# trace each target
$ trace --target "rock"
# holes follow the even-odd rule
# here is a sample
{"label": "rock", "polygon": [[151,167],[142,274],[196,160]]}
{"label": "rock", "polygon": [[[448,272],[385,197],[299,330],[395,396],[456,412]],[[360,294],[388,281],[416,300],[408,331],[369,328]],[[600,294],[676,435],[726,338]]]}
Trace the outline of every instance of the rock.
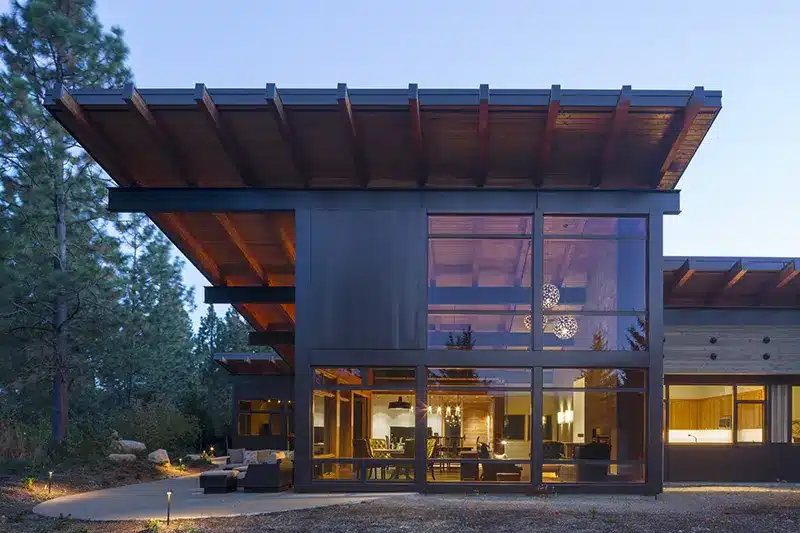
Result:
{"label": "rock", "polygon": [[169,464],[170,460],[166,450],[162,449],[158,449],[150,453],[147,457],[150,462],[160,465]]}
{"label": "rock", "polygon": [[119,462],[132,462],[137,460],[137,456],[134,454],[110,454],[107,458],[113,462],[121,463]]}
{"label": "rock", "polygon": [[129,440],[117,440],[112,443],[112,450],[117,453],[124,454],[131,454],[144,455],[146,452],[146,448],[145,444],[137,441]]}
{"label": "rock", "polygon": [[200,465],[206,462],[200,454],[187,454],[183,459],[184,464],[191,466]]}

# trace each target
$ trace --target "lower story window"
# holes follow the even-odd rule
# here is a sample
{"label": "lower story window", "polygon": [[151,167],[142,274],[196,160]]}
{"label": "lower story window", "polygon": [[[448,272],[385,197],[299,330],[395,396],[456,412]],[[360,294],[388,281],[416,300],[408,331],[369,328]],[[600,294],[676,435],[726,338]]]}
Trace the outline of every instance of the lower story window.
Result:
{"label": "lower story window", "polygon": [[290,406],[279,400],[273,399],[269,400],[243,400],[238,402],[237,427],[237,435],[242,436],[286,436],[289,432],[287,425],[289,419],[286,415],[286,411]]}
{"label": "lower story window", "polygon": [[670,444],[705,444],[758,443],[763,442],[765,426],[764,419],[766,388],[762,385],[699,385],[669,385],[667,393],[669,399],[668,432],[667,437]]}

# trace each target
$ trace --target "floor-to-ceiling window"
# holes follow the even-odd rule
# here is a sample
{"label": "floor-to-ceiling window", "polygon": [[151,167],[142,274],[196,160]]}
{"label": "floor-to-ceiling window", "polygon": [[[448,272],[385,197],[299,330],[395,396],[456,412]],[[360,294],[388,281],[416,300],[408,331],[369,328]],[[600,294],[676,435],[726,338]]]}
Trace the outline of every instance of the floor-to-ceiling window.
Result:
{"label": "floor-to-ceiling window", "polygon": [[790,434],[790,442],[796,444],[800,444],[800,386],[793,386],[791,389],[791,413],[790,417],[791,421]]}
{"label": "floor-to-ceiling window", "polygon": [[545,216],[544,221],[543,268],[543,348],[550,350],[578,350],[611,351],[648,350],[647,300],[646,295],[647,264],[646,257],[647,223],[645,218],[621,217]]}
{"label": "floor-to-ceiling window", "polygon": [[312,404],[313,479],[319,481],[408,482],[414,480],[414,436],[417,407],[415,400],[415,370],[410,368],[315,368]]}
{"label": "floor-to-ceiling window", "polygon": [[645,478],[646,420],[646,371],[639,369],[603,369],[599,368],[569,369],[543,369],[543,390],[542,401],[543,465],[542,482],[549,483],[643,482]]}
{"label": "floor-to-ceiling window", "polygon": [[494,368],[428,368],[426,417],[428,437],[428,457],[426,478],[429,483],[465,482],[470,483],[529,483],[531,479],[531,451],[532,419],[531,370],[527,368],[502,369]]}
{"label": "floor-to-ceiling window", "polygon": [[532,216],[429,216],[428,291],[428,347],[433,348],[458,349],[508,349],[529,350],[531,345],[531,254]]}

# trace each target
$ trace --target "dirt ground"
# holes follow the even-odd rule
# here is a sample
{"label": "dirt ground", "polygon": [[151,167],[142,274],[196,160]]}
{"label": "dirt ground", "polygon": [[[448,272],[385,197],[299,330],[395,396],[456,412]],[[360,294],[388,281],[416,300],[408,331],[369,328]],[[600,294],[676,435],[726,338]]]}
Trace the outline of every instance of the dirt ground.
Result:
{"label": "dirt ground", "polygon": [[22,533],[56,531],[92,531],[68,519],[60,521],[41,518],[32,514],[31,509],[37,504],[52,498],[94,490],[193,474],[213,467],[210,466],[194,467],[156,466],[145,459],[139,459],[135,462],[127,463],[114,463],[107,461],[88,464],[67,464],[53,466],[53,482],[48,489],[49,471],[34,471],[20,475],[0,474],[0,532],[18,532]]}
{"label": "dirt ground", "polygon": [[333,533],[409,532],[454,533],[489,532],[494,533],[559,532],[670,532],[697,533],[701,532],[784,533],[800,531],[800,488],[699,487],[671,489],[657,499],[633,496],[559,495],[543,497],[474,495],[464,496],[444,496],[426,495],[392,496],[367,503],[244,517],[171,522],[168,527],[164,522],[147,524],[140,522],[79,522],[68,519],[45,519],[29,513],[0,522],[0,531],[23,533],[58,531],[69,533],[137,533],[145,531],[196,533],[326,532]]}

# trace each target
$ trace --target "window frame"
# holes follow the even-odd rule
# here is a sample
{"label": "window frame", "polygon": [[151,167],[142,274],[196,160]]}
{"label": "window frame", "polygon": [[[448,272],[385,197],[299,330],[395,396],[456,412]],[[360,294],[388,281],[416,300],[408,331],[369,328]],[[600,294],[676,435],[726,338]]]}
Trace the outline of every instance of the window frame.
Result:
{"label": "window frame", "polygon": [[[263,435],[242,434],[240,431],[240,418],[242,415],[265,414],[270,415],[270,420],[273,415],[280,415],[284,424],[289,423],[289,417],[293,411],[292,400],[283,401],[282,399],[274,398],[268,398],[254,399],[236,399],[236,437],[258,437]],[[243,410],[240,408],[241,402],[263,402],[277,399],[278,407],[274,409],[254,409]],[[286,430],[288,435],[289,430],[287,425]]]}

